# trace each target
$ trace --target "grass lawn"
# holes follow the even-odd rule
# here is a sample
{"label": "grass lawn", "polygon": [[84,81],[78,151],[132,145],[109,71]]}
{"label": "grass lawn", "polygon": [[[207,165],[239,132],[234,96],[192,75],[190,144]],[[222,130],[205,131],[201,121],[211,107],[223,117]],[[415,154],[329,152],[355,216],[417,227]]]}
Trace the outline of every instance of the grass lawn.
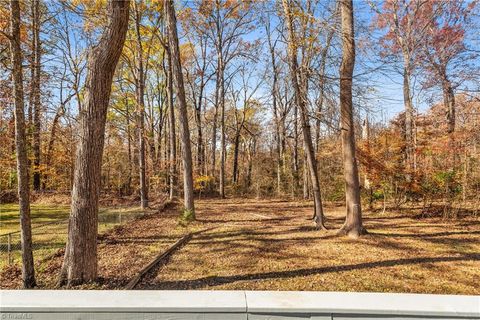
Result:
{"label": "grass lawn", "polygon": [[[70,207],[65,205],[31,204],[31,211],[32,227],[59,220],[68,218],[69,211]],[[19,208],[18,204],[0,204],[0,234],[6,234],[6,233],[18,231],[20,227],[19,222]]]}
{"label": "grass lawn", "polygon": [[[68,224],[67,220],[68,218],[70,207],[67,205],[31,204],[32,233],[32,239],[35,258],[41,260],[49,256],[65,246]],[[0,204],[0,269],[8,264],[8,252],[7,248],[8,238],[6,234],[14,232],[10,237],[12,251],[9,258],[15,262],[19,262],[21,258],[20,251],[20,239],[19,208],[18,204]],[[99,232],[102,233],[121,223],[131,220],[135,217],[145,213],[140,207],[119,207],[117,208],[101,208],[99,212]]]}
{"label": "grass lawn", "polygon": [[[365,226],[370,233],[357,240],[336,236],[334,230],[340,227],[344,218],[344,208],[326,206],[327,226],[333,231],[323,232],[313,229],[311,220],[312,203],[267,200],[228,199],[224,200],[201,200],[196,202],[197,221],[185,227],[178,224],[179,208],[171,208],[163,212],[146,216],[111,229],[99,237],[99,283],[84,286],[80,288],[115,289],[122,288],[139,270],[183,235],[189,232],[203,230],[146,276],[135,289],[215,289],[353,291],[438,293],[447,294],[480,294],[480,219],[469,217],[453,220],[443,220],[439,218],[419,218],[414,210],[380,213],[365,212]],[[40,288],[52,288],[63,259],[60,255],[38,265]],[[20,286],[18,275],[9,278],[4,287],[12,288]]]}

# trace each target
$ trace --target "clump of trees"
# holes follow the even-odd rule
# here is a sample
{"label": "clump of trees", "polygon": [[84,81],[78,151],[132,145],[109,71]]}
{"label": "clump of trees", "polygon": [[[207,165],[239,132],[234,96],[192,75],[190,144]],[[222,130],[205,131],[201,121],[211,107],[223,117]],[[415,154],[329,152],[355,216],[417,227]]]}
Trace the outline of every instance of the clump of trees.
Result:
{"label": "clump of trees", "polygon": [[[132,0],[110,1],[73,1],[14,0],[0,3],[0,13],[9,19],[0,21],[0,153],[0,190],[18,189],[21,216],[24,287],[35,287],[29,218],[30,188],[38,192],[71,192],[72,200],[68,239],[59,283],[71,285],[96,280],[96,246],[98,201],[101,194],[132,198],[144,209],[163,192],[172,199],[183,194],[185,220],[195,220],[194,196],[266,196],[313,199],[313,220],[317,228],[326,230],[323,202],[342,201],[346,204],[346,221],[338,233],[356,237],[366,233],[362,221],[362,205],[373,209],[376,203],[399,205],[421,200],[426,212],[439,203],[446,217],[457,215],[460,201],[463,207],[479,202],[480,189],[478,54],[475,35],[477,9],[475,2],[402,0],[358,3],[351,0],[309,1],[280,0],[275,2],[194,0],[185,2]],[[403,110],[388,119],[378,116],[390,106],[382,106],[382,85],[389,81],[401,83]]]}

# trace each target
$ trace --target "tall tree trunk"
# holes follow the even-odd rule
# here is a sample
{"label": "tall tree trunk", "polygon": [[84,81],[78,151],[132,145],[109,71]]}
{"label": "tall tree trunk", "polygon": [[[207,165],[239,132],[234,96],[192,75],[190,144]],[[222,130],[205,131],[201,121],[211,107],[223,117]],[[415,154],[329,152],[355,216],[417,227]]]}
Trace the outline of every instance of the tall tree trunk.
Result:
{"label": "tall tree trunk", "polygon": [[211,138],[212,144],[211,153],[210,174],[211,176],[215,177],[216,173],[216,157],[217,135],[217,125],[218,111],[219,89],[218,72],[219,72],[217,67],[217,77],[215,93],[215,105],[214,116],[212,122],[212,140]]}
{"label": "tall tree trunk", "polygon": [[137,121],[138,131],[137,129],[139,145],[138,151],[139,153],[138,157],[139,165],[140,191],[141,208],[144,209],[148,207],[148,190],[146,172],[146,158],[145,135],[145,120],[144,103],[143,99],[144,89],[142,85],[143,84],[139,84],[137,96]]}
{"label": "tall tree trunk", "polygon": [[294,128],[294,136],[293,157],[293,183],[292,194],[295,198],[296,197],[298,192],[300,175],[299,174],[299,167],[298,146],[298,141],[299,137],[298,130],[298,107],[295,103],[294,110],[294,118],[293,122]]}
{"label": "tall tree trunk", "polygon": [[[441,75],[442,88],[445,112],[446,112],[447,128],[449,150],[451,150],[450,154],[448,167],[451,172],[455,172],[458,157],[460,156],[457,153],[454,133],[455,129],[455,98],[453,89],[451,83],[446,74],[446,70],[444,69]],[[452,210],[453,193],[452,186],[454,177],[449,176],[446,180],[446,208],[450,213]]]}
{"label": "tall tree trunk", "polygon": [[344,171],[346,195],[346,220],[340,231],[341,234],[346,234],[352,237],[357,237],[363,233],[362,216],[360,197],[360,192],[358,170],[355,152],[355,137],[353,115],[352,90],[352,80],[355,61],[355,48],[354,31],[353,4],[352,0],[340,0],[342,40],[342,62],[340,68],[340,106],[342,151],[343,155]]}
{"label": "tall tree trunk", "polygon": [[159,173],[159,167],[155,164],[157,164],[157,157],[156,159],[157,151],[156,153],[157,148],[155,136],[156,131],[155,128],[154,102],[153,99],[154,99],[153,94],[151,100],[150,98],[149,100],[147,96],[147,101],[149,101],[148,105],[149,117],[150,121],[149,122],[150,127],[149,128],[148,134],[149,156],[151,161],[152,167],[152,172],[156,177]]}
{"label": "tall tree trunk", "polygon": [[36,285],[34,267],[32,248],[31,221],[30,216],[30,197],[29,174],[26,143],[24,104],[23,77],[22,63],[23,59],[21,48],[20,26],[21,22],[20,11],[20,3],[16,0],[10,0],[10,43],[11,63],[13,68],[12,74],[14,94],[15,116],[15,138],[17,165],[18,192],[20,212],[21,242],[22,254],[22,279],[24,288],[32,288]]}
{"label": "tall tree trunk", "polygon": [[[161,92],[159,89],[157,102],[158,104],[158,110],[159,118],[157,126],[157,131],[158,133],[156,137],[156,141],[157,147],[155,157],[155,165],[157,169],[159,175],[162,169],[162,163],[161,159],[162,155],[162,138],[165,118],[164,107],[164,101],[163,89]],[[159,85],[159,83],[156,84]]]}
{"label": "tall tree trunk", "polygon": [[[219,98],[220,120],[221,132],[220,149],[221,147],[220,154],[220,170],[219,193],[221,198],[225,198],[225,171],[226,151],[225,128],[225,96],[224,69],[223,62],[224,61],[220,60],[219,64],[222,71],[219,73],[220,77],[217,81],[220,81],[219,92]],[[219,58],[221,59],[221,54]]]}
{"label": "tall tree trunk", "polygon": [[177,174],[176,162],[177,158],[176,149],[176,135],[175,114],[173,96],[173,71],[171,51],[170,46],[167,50],[168,67],[167,72],[167,95],[169,115],[169,181],[169,199],[172,200],[176,196]]}
{"label": "tall tree trunk", "polygon": [[[368,113],[363,123],[362,130],[362,140],[364,141],[365,145],[365,152],[369,158],[371,156],[370,131],[370,126],[369,122]],[[365,166],[365,174],[363,182],[363,185],[369,196],[369,209],[373,209],[373,189],[371,185],[370,179],[371,175],[371,169],[369,165]]]}
{"label": "tall tree trunk", "polygon": [[446,113],[447,127],[447,132],[451,135],[455,130],[455,121],[456,123],[455,114],[455,98],[453,89],[451,83],[446,74],[446,69],[441,79],[442,83],[444,105]]}
{"label": "tall tree trunk", "polygon": [[272,43],[271,36],[270,25],[268,21],[266,27],[267,39],[270,53],[272,68],[273,77],[273,81],[271,89],[272,101],[273,112],[275,127],[276,157],[277,155],[277,195],[281,195],[283,191],[283,185],[282,181],[284,174],[283,152],[282,145],[282,139],[281,135],[279,113],[277,104],[278,90],[278,71],[276,62],[275,43]]}
{"label": "tall tree trunk", "polygon": [[251,186],[252,179],[253,165],[253,158],[256,152],[256,139],[252,138],[253,141],[250,141],[247,146],[248,165],[247,166],[246,184],[247,190],[249,190]]}
{"label": "tall tree trunk", "polygon": [[133,163],[132,148],[131,128],[130,119],[130,113],[129,106],[128,97],[129,96],[125,95],[125,106],[126,120],[127,142],[128,165],[127,174],[127,180],[126,184],[125,191],[127,195],[130,195],[132,190],[131,189],[132,176],[133,166],[132,161]]}
{"label": "tall tree trunk", "polygon": [[217,134],[218,126],[217,122],[219,109],[221,109],[220,104],[221,98],[222,92],[221,94],[223,84],[222,80],[224,76],[222,66],[222,61],[221,52],[217,47],[217,65],[216,76],[215,99],[215,109],[213,122],[212,135],[212,152],[211,175],[215,176],[216,172],[216,158],[217,138]]}
{"label": "tall tree trunk", "polygon": [[197,130],[197,173],[201,175],[205,172],[204,165],[204,160],[205,156],[203,139],[202,120],[202,105],[201,100],[203,99],[203,95],[201,92],[198,104],[198,106],[195,111],[195,115]]}
{"label": "tall tree trunk", "polygon": [[233,169],[233,184],[237,184],[238,182],[238,162],[240,143],[240,133],[238,130],[235,135],[234,142],[234,150]]}
{"label": "tall tree trunk", "polygon": [[309,190],[308,171],[308,161],[306,158],[306,154],[304,154],[303,165],[302,172],[303,170],[303,199],[307,200],[308,198],[309,200]]}
{"label": "tall tree trunk", "polygon": [[40,16],[40,0],[32,0],[32,26],[33,30],[32,45],[33,62],[32,69],[31,91],[33,108],[33,142],[32,146],[34,158],[33,163],[33,187],[36,191],[40,190],[41,184],[40,162],[41,160],[41,141],[40,137],[41,125],[41,111],[40,88],[41,66],[41,53],[40,30],[41,19]]}
{"label": "tall tree trunk", "polygon": [[187,214],[189,219],[195,219],[193,185],[193,173],[190,134],[188,120],[187,106],[185,92],[180,55],[177,31],[177,23],[173,4],[173,0],[166,0],[165,5],[168,24],[169,41],[171,53],[173,72],[175,81],[176,93],[179,109],[181,135],[184,182],[184,196],[185,214]]}
{"label": "tall tree trunk", "polygon": [[87,69],[85,102],[84,107],[79,115],[79,134],[76,155],[72,193],[72,200],[68,231],[68,236],[63,264],[59,280],[60,286],[66,282],[68,286],[97,280],[97,241],[98,219],[98,202],[100,190],[102,157],[104,144],[106,118],[110,95],[113,76],[125,41],[129,16],[129,0],[109,0],[108,11],[109,22],[97,45],[90,50]]}
{"label": "tall tree trunk", "polygon": [[332,39],[336,29],[332,29],[327,36],[327,40],[325,46],[322,50],[320,70],[320,75],[319,88],[320,90],[319,95],[319,99],[317,107],[317,115],[315,135],[315,145],[316,155],[318,155],[320,148],[320,142],[321,120],[325,96],[325,85],[326,81],[325,76],[325,71],[327,59],[328,54]]}
{"label": "tall tree trunk", "polygon": [[144,65],[143,48],[141,40],[141,33],[140,28],[141,18],[136,1],[134,1],[135,17],[135,25],[137,52],[137,61],[138,65],[136,71],[137,72],[136,79],[136,92],[137,114],[138,135],[139,147],[139,167],[140,189],[141,208],[144,209],[148,207],[148,189],[146,173],[146,158],[145,135],[145,76]]}
{"label": "tall tree trunk", "polygon": [[[414,139],[414,124],[413,126],[414,118],[414,111],[410,89],[410,63],[408,57],[405,62],[403,85],[403,90],[405,110],[405,131],[406,153],[406,158],[407,168],[410,172],[414,172],[416,165],[414,159],[415,148]],[[409,181],[411,178],[410,173],[406,176]]]}
{"label": "tall tree trunk", "polygon": [[290,11],[291,5],[289,0],[283,0],[283,5],[288,33],[288,55],[291,74],[295,95],[295,101],[300,110],[300,116],[304,141],[305,151],[309,168],[314,200],[314,219],[315,223],[318,228],[325,229],[324,222],[322,202],[316,160],[313,147],[312,138],[308,116],[308,112],[306,104],[307,98],[306,93],[300,88],[299,71],[297,59],[297,41],[296,39],[292,15]]}
{"label": "tall tree trunk", "polygon": [[201,176],[204,172],[204,145],[203,141],[202,118],[202,101],[204,97],[204,90],[205,86],[204,79],[204,69],[201,76],[201,82],[199,91],[199,95],[198,102],[195,106],[195,120],[197,132],[197,145],[196,166],[197,174]]}

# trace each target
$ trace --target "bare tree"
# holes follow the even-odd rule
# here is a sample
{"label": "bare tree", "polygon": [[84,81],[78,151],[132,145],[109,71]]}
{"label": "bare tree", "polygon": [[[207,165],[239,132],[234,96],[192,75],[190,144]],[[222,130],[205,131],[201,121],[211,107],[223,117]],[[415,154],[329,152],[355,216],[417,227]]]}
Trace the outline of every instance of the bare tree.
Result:
{"label": "bare tree", "polygon": [[40,190],[41,182],[40,165],[41,157],[41,141],[40,137],[41,123],[41,107],[40,90],[41,68],[41,50],[40,33],[41,19],[40,0],[32,0],[31,6],[32,16],[32,53],[31,76],[31,87],[30,89],[31,103],[33,111],[33,123],[32,127],[33,131],[33,142],[32,146],[34,158],[33,165],[34,172],[33,173],[33,186],[34,190]]}
{"label": "bare tree", "polygon": [[346,234],[352,237],[357,237],[363,233],[362,216],[360,197],[359,177],[357,163],[355,153],[355,137],[353,115],[352,90],[353,74],[355,59],[355,50],[354,29],[353,6],[352,0],[340,0],[342,47],[342,62],[340,68],[340,98],[341,120],[341,134],[344,170],[346,198],[346,220],[339,232],[341,234]]}
{"label": "bare tree", "polygon": [[208,39],[208,35],[203,28],[202,24],[198,22],[196,18],[190,17],[183,24],[184,33],[189,42],[194,43],[198,43],[198,50],[194,50],[193,55],[193,61],[194,71],[190,72],[191,67],[184,65],[186,80],[190,88],[192,101],[194,107],[195,123],[197,131],[196,140],[196,172],[200,175],[207,174],[205,164],[206,151],[204,139],[204,123],[202,123],[202,110],[204,110],[206,102],[206,87],[208,83],[215,74],[214,72],[207,74],[208,68],[211,62],[209,58],[208,51],[209,44]]}
{"label": "bare tree", "polygon": [[288,34],[288,38],[287,42],[288,48],[288,57],[291,74],[292,83],[295,94],[295,101],[300,111],[300,119],[302,127],[302,131],[304,140],[304,145],[309,169],[313,192],[314,200],[314,221],[318,228],[325,229],[324,222],[322,202],[318,175],[317,164],[313,146],[307,107],[307,95],[304,87],[300,88],[301,82],[301,76],[299,70],[297,58],[297,52],[298,46],[291,9],[293,4],[288,0],[282,0]]}
{"label": "bare tree", "polygon": [[71,211],[69,221],[68,236],[63,264],[58,284],[63,285],[66,281],[68,286],[97,280],[97,242],[98,220],[98,203],[100,190],[102,157],[104,144],[106,118],[109,102],[113,77],[125,40],[128,27],[130,0],[110,0],[108,4],[109,22],[97,45],[91,49],[88,60],[86,84],[85,105],[79,115],[79,139],[77,147],[72,195]]}
{"label": "bare tree", "polygon": [[140,28],[141,26],[141,14],[138,7],[137,0],[134,0],[134,11],[136,50],[136,55],[135,82],[136,93],[137,115],[138,147],[138,153],[140,185],[140,192],[141,208],[144,209],[148,207],[148,189],[146,173],[146,159],[145,136],[145,80],[146,76],[145,73],[143,48]]}
{"label": "bare tree", "polygon": [[15,116],[15,134],[18,182],[18,192],[20,212],[21,239],[22,253],[22,279],[24,288],[31,288],[36,285],[33,260],[30,209],[30,197],[29,174],[26,143],[24,104],[23,72],[22,67],[23,55],[21,49],[21,43],[20,28],[21,30],[20,3],[16,0],[10,0],[10,32],[9,37],[10,43],[11,63],[13,68],[12,73],[14,92]]}
{"label": "bare tree", "polygon": [[179,108],[181,135],[184,183],[184,196],[185,214],[188,219],[195,219],[193,188],[193,174],[191,149],[190,134],[188,120],[187,107],[180,54],[178,38],[176,17],[173,4],[173,0],[167,0],[165,3],[169,40],[169,44],[171,55],[173,77],[175,81],[176,92]]}
{"label": "bare tree", "polygon": [[220,111],[220,129],[221,133],[220,138],[220,165],[219,192],[221,197],[225,197],[225,186],[226,182],[225,175],[226,150],[225,127],[225,90],[228,76],[226,74],[227,68],[234,58],[242,54],[245,44],[241,37],[250,32],[253,20],[252,15],[254,2],[234,1],[217,0],[213,1],[201,1],[202,5],[209,7],[205,25],[209,26],[206,31],[209,38],[215,49],[217,63],[216,70],[215,107],[212,136],[212,150],[211,175],[215,175],[217,135],[217,119]]}
{"label": "bare tree", "polygon": [[276,153],[277,157],[277,195],[281,195],[283,188],[283,178],[285,174],[284,160],[285,142],[285,137],[284,130],[285,126],[284,121],[280,115],[278,99],[279,95],[278,90],[278,82],[279,72],[277,64],[276,51],[276,47],[278,39],[273,40],[270,19],[269,15],[265,19],[265,28],[271,61],[272,69],[272,83],[271,87],[272,103],[273,112],[275,127]]}
{"label": "bare tree", "polygon": [[[431,19],[421,19],[422,12],[431,5],[431,1],[417,0],[391,0],[383,3],[383,10],[378,10],[372,1],[371,5],[377,12],[377,18],[378,22],[381,27],[388,27],[388,32],[383,38],[382,45],[386,46],[395,54],[400,54],[403,61],[403,69],[401,72],[403,76],[403,94],[405,110],[405,142],[406,146],[405,159],[406,166],[409,172],[406,177],[408,181],[411,179],[410,172],[416,171],[415,144],[415,120],[414,107],[412,99],[412,75],[415,69],[415,60],[421,45],[425,40],[425,29],[431,24]],[[390,39],[394,39],[394,41],[387,41]]]}

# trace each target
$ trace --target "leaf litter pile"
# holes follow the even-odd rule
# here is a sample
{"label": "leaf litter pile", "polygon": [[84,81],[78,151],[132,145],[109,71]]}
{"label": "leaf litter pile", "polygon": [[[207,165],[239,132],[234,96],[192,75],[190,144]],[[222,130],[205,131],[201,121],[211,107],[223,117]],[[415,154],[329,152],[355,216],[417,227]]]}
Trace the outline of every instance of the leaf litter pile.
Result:
{"label": "leaf litter pile", "polygon": [[[312,203],[274,200],[234,199],[221,200],[213,199],[196,201],[196,221],[186,225],[179,223],[180,206],[170,207],[119,226],[99,236],[98,256],[99,260],[99,282],[77,287],[83,289],[122,289],[146,265],[187,233],[197,232],[189,241],[145,275],[135,289],[209,289],[352,291],[437,293],[448,294],[480,294],[480,221],[478,217],[464,217],[454,220],[445,220],[438,217],[418,218],[418,212],[413,209],[382,213],[366,211],[364,215],[364,225],[370,233],[357,240],[336,236],[335,231],[344,221],[344,207],[326,206],[326,226],[333,231],[321,232],[312,227],[311,214]],[[40,288],[54,288],[63,257],[61,250],[57,255],[37,262],[37,275]],[[1,274],[3,288],[17,288],[21,286],[19,265],[6,267]]]}

